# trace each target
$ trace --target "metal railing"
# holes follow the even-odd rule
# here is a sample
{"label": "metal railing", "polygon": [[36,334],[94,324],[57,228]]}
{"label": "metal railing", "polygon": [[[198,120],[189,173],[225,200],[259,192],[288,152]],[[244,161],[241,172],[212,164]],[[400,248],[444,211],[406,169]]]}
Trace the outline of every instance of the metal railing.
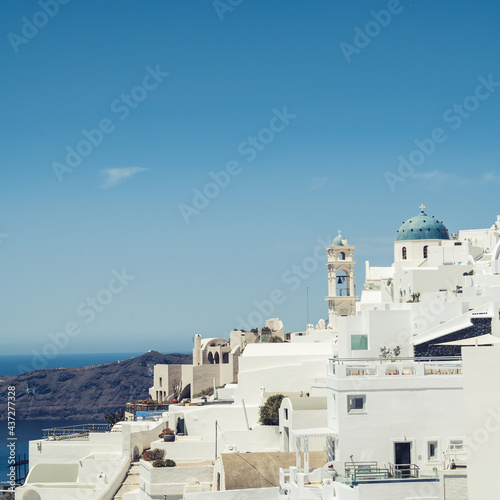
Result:
{"label": "metal railing", "polygon": [[356,358],[329,358],[330,363],[343,364],[360,363],[373,362],[377,362],[381,364],[394,362],[407,361],[419,363],[432,362],[462,362],[462,356],[439,356],[434,357],[407,357],[385,358],[376,357]]}
{"label": "metal railing", "polygon": [[343,480],[353,483],[363,481],[378,480],[401,479],[407,478],[410,479],[415,479],[420,477],[420,469],[418,465],[414,464],[393,464],[389,463],[387,467],[379,467],[377,461],[370,461],[366,462],[344,462],[345,470]]}
{"label": "metal railing", "polygon": [[465,449],[457,447],[449,446],[443,454],[443,469],[450,469],[463,468],[467,467],[467,454]]}
{"label": "metal railing", "polygon": [[59,440],[80,439],[88,437],[89,433],[102,433],[109,432],[111,428],[111,424],[78,424],[80,425],[61,427],[57,427],[42,429],[43,438],[49,440]]}
{"label": "metal railing", "polygon": [[420,471],[419,467],[415,464],[393,464],[389,463],[389,468],[391,476],[392,477],[397,479],[402,478],[420,478]]}
{"label": "metal railing", "polygon": [[360,376],[399,375],[403,376],[420,375],[462,375],[462,361],[461,357],[449,357],[428,357],[424,358],[406,357],[399,357],[391,359],[381,358],[333,358],[329,360],[329,373],[335,375],[337,371],[337,367],[345,366],[345,376]]}
{"label": "metal railing", "polygon": [[167,403],[145,404],[139,403],[126,403],[126,412],[136,414],[137,411],[167,411],[169,408],[169,404]]}
{"label": "metal railing", "polygon": [[345,478],[349,478],[354,483],[359,481],[376,480],[385,480],[390,478],[390,469],[378,467],[376,460],[372,462],[345,462]]}

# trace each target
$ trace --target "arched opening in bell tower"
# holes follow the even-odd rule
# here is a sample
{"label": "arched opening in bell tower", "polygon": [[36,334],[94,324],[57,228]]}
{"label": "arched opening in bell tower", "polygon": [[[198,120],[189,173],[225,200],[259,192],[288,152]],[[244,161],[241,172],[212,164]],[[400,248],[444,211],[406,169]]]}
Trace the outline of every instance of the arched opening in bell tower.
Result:
{"label": "arched opening in bell tower", "polygon": [[336,295],[339,296],[349,296],[349,279],[347,275],[344,271],[341,270],[336,273]]}

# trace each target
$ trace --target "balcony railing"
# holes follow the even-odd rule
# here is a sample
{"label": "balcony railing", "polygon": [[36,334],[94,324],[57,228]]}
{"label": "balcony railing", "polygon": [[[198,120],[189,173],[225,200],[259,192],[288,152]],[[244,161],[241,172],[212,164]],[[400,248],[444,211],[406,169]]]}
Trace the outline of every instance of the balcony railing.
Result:
{"label": "balcony railing", "polygon": [[350,479],[351,483],[356,483],[360,481],[375,480],[382,480],[390,478],[390,472],[388,468],[379,468],[377,462],[373,461],[374,462],[345,462],[345,479]]}
{"label": "balcony railing", "polygon": [[443,469],[448,469],[467,468],[467,456],[465,448],[461,445],[462,447],[450,445],[447,449],[443,454]]}
{"label": "balcony railing", "polygon": [[391,477],[398,479],[401,478],[420,478],[420,471],[419,467],[415,464],[391,464],[390,462],[389,467]]}
{"label": "balcony railing", "polygon": [[125,411],[129,413],[135,414],[139,411],[168,411],[169,407],[169,404],[165,403],[146,404],[140,403],[126,403]]}
{"label": "balcony railing", "polygon": [[462,375],[462,363],[460,357],[436,357],[434,358],[397,358],[393,359],[377,358],[345,358],[339,359],[335,358],[329,360],[329,372],[331,375],[346,376],[366,376],[370,377],[377,376],[419,376],[442,375]]}
{"label": "balcony railing", "polygon": [[111,428],[111,424],[80,424],[80,425],[42,429],[43,438],[49,440],[59,440],[82,439],[88,438],[89,433],[102,433],[109,432]]}
{"label": "balcony railing", "polygon": [[437,471],[422,473],[416,464],[389,464],[389,467],[379,467],[376,461],[372,462],[345,462],[345,474],[338,474],[334,469],[300,469],[293,467],[286,469],[280,469],[279,480],[280,484],[279,491],[279,498],[337,498],[338,491],[335,485],[339,483],[352,486],[365,482],[386,482],[406,480],[410,481],[415,480],[436,482],[440,480]]}

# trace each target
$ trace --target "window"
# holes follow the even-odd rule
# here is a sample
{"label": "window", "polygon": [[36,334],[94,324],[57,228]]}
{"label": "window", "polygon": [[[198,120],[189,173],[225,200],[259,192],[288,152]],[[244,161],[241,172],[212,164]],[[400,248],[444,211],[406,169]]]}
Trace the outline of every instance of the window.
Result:
{"label": "window", "polygon": [[162,387],[162,377],[160,377],[159,380],[159,386]]}
{"label": "window", "polygon": [[403,247],[402,250],[402,259],[405,260],[407,259],[407,252],[406,247]]}
{"label": "window", "polygon": [[449,449],[451,451],[461,451],[464,449],[463,440],[459,440],[458,439],[454,440],[450,440]]}
{"label": "window", "polygon": [[434,440],[432,441],[428,441],[427,444],[427,460],[430,461],[437,461],[438,459],[438,442]]}
{"label": "window", "polygon": [[348,399],[348,413],[365,413],[366,411],[366,396],[364,395],[357,395],[355,396],[348,396],[347,401]]}
{"label": "window", "polygon": [[426,246],[428,245],[424,246],[423,251],[423,258],[428,258],[428,246]]}
{"label": "window", "polygon": [[339,255],[339,260],[345,260],[345,254],[344,252],[340,252]]}
{"label": "window", "polygon": [[368,336],[366,335],[351,335],[351,350],[368,350]]}
{"label": "window", "polygon": [[288,410],[286,407],[284,410],[284,414],[285,420],[288,420]]}

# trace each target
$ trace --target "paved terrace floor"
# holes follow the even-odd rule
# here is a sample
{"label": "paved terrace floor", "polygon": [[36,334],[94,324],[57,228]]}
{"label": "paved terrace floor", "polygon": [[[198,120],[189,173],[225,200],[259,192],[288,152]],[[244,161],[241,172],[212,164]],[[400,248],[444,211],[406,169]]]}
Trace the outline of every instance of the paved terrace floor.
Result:
{"label": "paved terrace floor", "polygon": [[140,462],[133,462],[131,466],[125,479],[120,488],[114,497],[114,500],[121,500],[124,494],[139,488],[140,466]]}

